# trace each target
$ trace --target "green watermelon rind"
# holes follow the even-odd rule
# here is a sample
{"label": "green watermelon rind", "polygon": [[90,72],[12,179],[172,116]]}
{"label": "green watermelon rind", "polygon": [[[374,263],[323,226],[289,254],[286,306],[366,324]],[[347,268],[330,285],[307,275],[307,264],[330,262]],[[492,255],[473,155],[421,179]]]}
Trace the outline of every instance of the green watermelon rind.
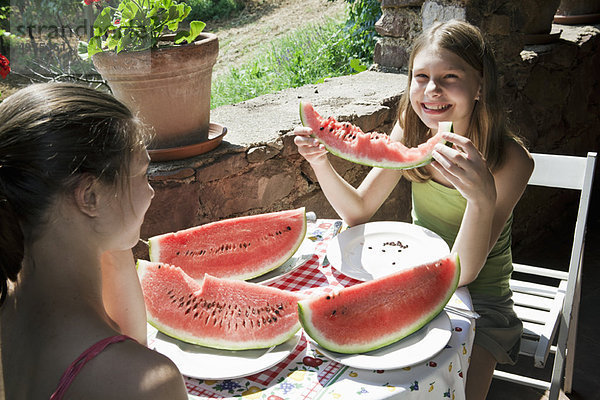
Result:
{"label": "green watermelon rind", "polygon": [[[180,331],[172,328],[155,319],[149,314],[146,319],[148,323],[162,333],[170,337],[186,343],[212,348],[222,350],[240,351],[241,350],[252,350],[268,348],[284,343],[293,337],[301,328],[300,321],[297,321],[293,328],[281,335],[276,339],[271,340],[267,342],[254,342],[254,345],[248,344],[253,342],[244,342],[244,344],[228,341],[221,341],[201,340],[195,337],[180,333]],[[154,262],[143,260],[137,260],[136,265],[140,281],[142,281],[143,277],[146,272],[146,267]]]}
{"label": "green watermelon rind", "polygon": [[301,325],[305,332],[323,348],[335,352],[345,354],[353,354],[364,353],[382,348],[398,341],[419,330],[430,322],[441,312],[456,290],[457,289],[460,276],[460,261],[457,252],[443,259],[448,259],[452,257],[455,263],[456,267],[455,277],[453,283],[448,289],[443,301],[436,308],[412,325],[399,332],[393,332],[372,342],[359,345],[349,345],[341,347],[327,340],[311,322],[311,312],[310,307],[311,299],[302,300],[298,302],[298,314]]}
{"label": "green watermelon rind", "polygon": [[246,350],[255,350],[268,348],[282,344],[292,338],[301,328],[300,322],[297,324],[295,330],[290,332],[289,334],[280,336],[282,340],[275,340],[267,342],[255,342],[255,345],[249,345],[250,342],[244,342],[244,345],[240,345],[239,343],[228,341],[223,342],[219,341],[198,340],[195,338],[184,335],[179,335],[168,327],[148,318],[148,323],[162,333],[170,337],[186,343],[221,350],[237,351]]}
{"label": "green watermelon rind", "polygon": [[[431,152],[428,152],[425,157],[421,158],[417,162],[401,163],[389,161],[383,161],[381,162],[367,158],[359,158],[343,152],[336,148],[326,143],[317,136],[313,134],[311,136],[319,140],[331,154],[354,163],[371,167],[375,167],[389,169],[396,169],[400,170],[405,169],[411,169],[421,167],[427,165],[432,161],[433,157]],[[308,127],[304,113],[303,104],[304,103],[300,102],[299,109],[301,122],[303,126]],[[440,122],[440,129],[443,131],[447,131],[452,132],[452,122],[448,122]],[[443,139],[439,139],[441,144],[445,144],[447,142]]]}
{"label": "green watermelon rind", "polygon": [[[249,280],[263,275],[278,268],[290,259],[295,254],[302,244],[307,232],[307,220],[305,207],[301,207],[297,210],[303,210],[303,228],[295,245],[276,262],[265,268],[258,270],[251,274],[240,274],[227,276],[228,279]],[[150,261],[157,262],[162,262],[160,259],[160,239],[177,232],[171,232],[154,236],[148,239],[149,253]],[[261,215],[249,216],[252,217],[258,217]]]}

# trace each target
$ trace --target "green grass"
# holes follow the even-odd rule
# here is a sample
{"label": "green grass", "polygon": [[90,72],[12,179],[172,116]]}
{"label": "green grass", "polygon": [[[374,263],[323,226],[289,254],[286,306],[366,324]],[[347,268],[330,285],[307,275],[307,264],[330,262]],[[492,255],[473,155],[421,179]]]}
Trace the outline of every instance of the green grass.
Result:
{"label": "green grass", "polygon": [[233,68],[213,79],[212,86],[211,109],[224,105],[238,103],[264,94],[271,93],[288,88],[297,87],[307,84],[322,82],[326,78],[351,74],[364,69],[360,61],[348,56],[348,48],[347,37],[343,30],[344,24],[336,20],[329,20],[322,23],[303,27],[283,37],[265,45],[263,49],[257,53],[261,56],[243,65]]}
{"label": "green grass", "polygon": [[213,20],[217,20],[229,17],[236,14],[244,8],[243,0],[182,0],[192,8],[187,20],[199,20],[204,21]]}

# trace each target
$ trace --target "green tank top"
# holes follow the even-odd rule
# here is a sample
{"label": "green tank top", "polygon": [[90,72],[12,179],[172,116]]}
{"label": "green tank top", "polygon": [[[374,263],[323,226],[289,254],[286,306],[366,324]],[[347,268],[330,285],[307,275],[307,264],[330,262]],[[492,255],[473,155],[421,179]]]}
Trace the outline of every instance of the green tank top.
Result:
{"label": "green tank top", "polygon": [[[430,179],[424,183],[412,183],[412,209],[411,213],[414,224],[422,226],[435,232],[444,239],[451,249],[458,233],[466,206],[466,201],[456,189],[444,186]],[[469,292],[493,296],[501,296],[510,294],[509,280],[513,269],[511,247],[511,230],[513,217],[512,212],[500,235],[497,242],[491,251],[483,267],[475,281],[468,285]]]}

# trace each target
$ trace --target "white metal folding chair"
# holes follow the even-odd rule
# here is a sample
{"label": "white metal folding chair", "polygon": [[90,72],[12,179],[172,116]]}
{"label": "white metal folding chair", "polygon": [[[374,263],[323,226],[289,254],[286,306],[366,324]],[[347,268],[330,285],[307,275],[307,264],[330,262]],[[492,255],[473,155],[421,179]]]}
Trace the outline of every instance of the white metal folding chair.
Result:
{"label": "white metal folding chair", "polygon": [[[528,184],[532,185],[576,190],[580,191],[579,204],[568,271],[564,272],[537,266],[514,264],[514,270],[527,278],[521,280],[511,279],[510,283],[515,304],[515,311],[522,320],[524,325],[520,354],[533,357],[535,367],[544,368],[550,351],[555,354],[551,382],[497,370],[493,377],[550,391],[549,400],[558,399],[564,377],[564,392],[571,393],[575,345],[581,284],[581,273],[587,216],[590,201],[596,154],[591,152],[585,157],[580,157],[534,153],[535,167]],[[535,283],[526,280],[537,277],[549,278],[556,281],[556,285]],[[558,329],[558,337],[554,346],[554,340]]]}

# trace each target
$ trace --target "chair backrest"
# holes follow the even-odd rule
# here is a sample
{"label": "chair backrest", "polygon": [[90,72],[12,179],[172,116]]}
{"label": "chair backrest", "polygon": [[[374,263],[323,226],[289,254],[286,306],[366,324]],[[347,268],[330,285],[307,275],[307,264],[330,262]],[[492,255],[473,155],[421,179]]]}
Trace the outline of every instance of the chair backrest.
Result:
{"label": "chair backrest", "polygon": [[596,153],[588,153],[587,157],[570,156],[535,153],[532,153],[535,163],[535,167],[529,181],[529,185],[534,185],[552,187],[583,190],[587,177],[591,186],[591,179],[593,172],[593,166],[596,157]]}
{"label": "chair backrest", "polygon": [[[591,194],[595,163],[597,155],[595,152],[589,152],[586,157],[532,153],[535,163],[534,170],[528,183],[532,185],[580,190],[580,199],[574,235],[574,239],[569,268],[579,264],[583,255],[583,248],[585,229]],[[579,271],[569,271],[571,275],[574,272],[576,276]]]}

